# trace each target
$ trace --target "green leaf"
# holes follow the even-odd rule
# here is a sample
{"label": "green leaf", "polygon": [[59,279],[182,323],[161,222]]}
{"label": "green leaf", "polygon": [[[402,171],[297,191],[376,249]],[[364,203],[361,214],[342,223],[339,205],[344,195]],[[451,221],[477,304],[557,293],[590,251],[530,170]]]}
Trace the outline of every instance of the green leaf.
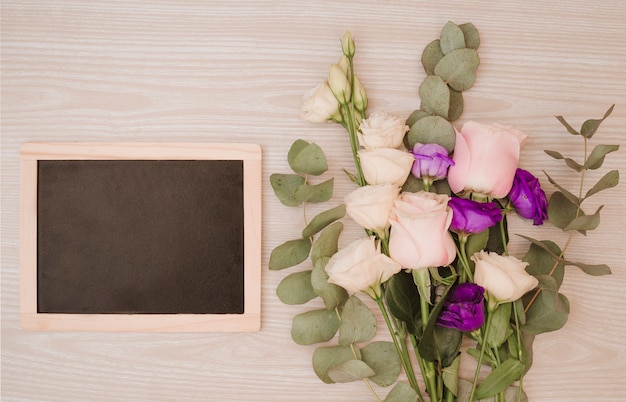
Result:
{"label": "green leaf", "polygon": [[406,123],[407,126],[412,127],[414,123],[424,117],[428,116],[432,115],[431,114],[423,110],[419,109],[411,113],[411,115],[407,118]]}
{"label": "green leaf", "polygon": [[[500,226],[499,224],[489,228],[489,236],[487,244],[485,250],[491,252],[495,252],[499,254],[504,254],[505,248],[503,242],[503,237],[500,230]],[[508,244],[509,239],[508,230],[508,221],[506,215],[502,216],[502,222],[504,234],[504,241]],[[470,261],[470,264],[473,264],[473,261]]]}
{"label": "green leaf", "polygon": [[[569,312],[569,303],[567,299],[564,295],[557,292],[557,284],[554,278],[542,275],[536,277],[539,281],[538,292],[537,296],[526,312],[526,323],[522,326],[523,330],[531,334],[535,335],[560,329],[566,323]],[[526,307],[534,296],[535,291],[523,297]]]}
{"label": "green leaf", "polygon": [[603,176],[592,188],[588,190],[585,196],[585,199],[603,190],[615,187],[619,181],[619,170],[612,170]]}
{"label": "green leaf", "polygon": [[593,276],[599,276],[611,274],[611,270],[607,265],[603,264],[592,265],[579,262],[575,262],[566,260],[565,259],[564,264],[578,267],[580,269],[587,274]]}
{"label": "green leaf", "polygon": [[406,138],[411,149],[418,142],[423,144],[436,143],[444,147],[451,153],[454,148],[456,137],[456,133],[451,123],[441,116],[427,116],[415,122],[407,134]]}
{"label": "green leaf", "polygon": [[471,48],[477,50],[480,45],[480,37],[478,31],[472,23],[466,23],[458,26],[462,31],[464,35],[466,47]]}
{"label": "green leaf", "polygon": [[347,301],[349,296],[345,289],[337,285],[328,282],[328,276],[324,268],[330,257],[322,257],[317,259],[311,275],[311,281],[314,292],[321,297],[324,302],[326,309],[331,310],[343,305]]}
{"label": "green leaf", "polygon": [[393,343],[384,341],[378,341],[369,344],[362,349],[362,360],[374,370],[375,374],[368,379],[381,387],[386,387],[392,385],[397,379],[401,371],[401,362],[396,351]]}
{"label": "green leaf", "polygon": [[286,242],[273,249],[270,256],[269,267],[270,270],[280,270],[297,265],[307,259],[308,256],[311,249],[311,241],[307,238],[301,238],[303,239],[291,240]]}
{"label": "green leaf", "polygon": [[318,145],[299,139],[294,142],[288,153],[288,163],[294,172],[300,174],[307,174],[316,176],[320,175],[328,170],[327,162],[324,154],[322,150]]}
{"label": "green leaf", "polygon": [[461,357],[460,353],[449,366],[445,367],[442,371],[442,377],[445,387],[456,396],[458,396],[459,377],[460,369]]}
{"label": "green leaf", "polygon": [[593,230],[597,228],[600,222],[600,212],[603,207],[602,204],[596,211],[593,215],[587,215],[579,216],[572,220],[563,230],[567,231],[572,230],[576,230],[581,232],[585,232],[589,230]]}
{"label": "green leaf", "polygon": [[441,49],[444,55],[455,49],[462,49],[466,47],[464,34],[462,30],[455,24],[449,21],[442,30],[440,37],[440,43]]}
{"label": "green leaf", "polygon": [[596,132],[600,125],[612,112],[615,105],[612,105],[607,111],[604,115],[602,119],[597,120],[593,119],[588,120],[583,123],[581,129],[581,135],[587,138],[591,138]]}
{"label": "green leaf", "polygon": [[544,150],[544,152],[555,159],[564,160],[567,166],[574,170],[578,172],[581,172],[584,168],[584,166],[570,158],[566,158],[560,153],[556,151],[546,150]]}
{"label": "green leaf", "polygon": [[277,287],[276,292],[280,300],[284,303],[290,305],[294,305],[303,304],[311,300],[317,296],[311,284],[311,270],[301,272],[293,273],[284,278]]}
{"label": "green leaf", "polygon": [[495,395],[503,391],[520,377],[524,370],[524,365],[516,359],[507,359],[494,369],[477,388],[475,396],[477,400],[487,398]]}
{"label": "green leaf", "polygon": [[557,191],[552,194],[549,200],[548,207],[548,217],[551,223],[561,229],[566,230],[567,226],[576,218],[578,212],[578,216],[584,216],[584,212],[579,207],[566,197],[563,193]]}
{"label": "green leaf", "polygon": [[422,103],[422,109],[445,118],[448,116],[450,103],[450,91],[448,86],[439,76],[433,75],[428,75],[419,87],[419,93]]}
{"label": "green leaf", "polygon": [[597,169],[602,166],[606,154],[619,150],[619,145],[598,145],[595,146],[584,165],[584,169]]}
{"label": "green leaf", "polygon": [[334,310],[319,309],[310,311],[296,315],[293,319],[291,333],[292,338],[296,344],[303,345],[308,345],[327,341],[333,337],[339,328],[339,318]]}
{"label": "green leaf", "polygon": [[579,135],[581,134],[572,127],[567,122],[562,116],[555,116],[558,121],[565,127],[570,134],[575,135]]}
{"label": "green leaf", "polygon": [[448,366],[454,359],[458,355],[462,339],[462,332],[455,329],[446,328],[436,325],[437,318],[443,306],[445,299],[450,287],[447,287],[443,292],[439,301],[430,312],[429,319],[425,328],[418,346],[419,353],[422,358],[428,361],[441,361],[442,368]]}
{"label": "green leaf", "polygon": [[[319,347],[313,352],[312,363],[314,371],[319,378],[325,383],[330,384],[334,382],[328,375],[328,371],[333,367],[350,360],[354,359],[353,350],[348,346],[335,346],[331,347]],[[358,352],[358,348],[354,350]]]}
{"label": "green leaf", "polygon": [[466,245],[466,252],[468,256],[470,256],[477,252],[485,249],[489,238],[489,230],[486,229],[481,232],[474,234],[472,234],[468,237]]}
{"label": "green leaf", "polygon": [[407,324],[407,328],[410,333],[416,336],[421,333],[421,319],[420,300],[418,291],[413,281],[412,274],[402,271],[389,278],[386,285],[385,297],[389,310],[393,316]]}
{"label": "green leaf", "polygon": [[299,175],[289,174],[272,174],[270,177],[270,182],[275,194],[282,204],[292,207],[302,205],[302,200],[296,196],[296,192],[300,186],[301,186],[305,183],[305,179]]}
{"label": "green leaf", "polygon": [[334,186],[334,177],[321,183],[314,185],[304,184],[299,186],[296,190],[294,195],[296,199],[303,201],[301,202],[318,203],[328,201],[332,197]]}
{"label": "green leaf", "polygon": [[304,229],[301,235],[305,238],[312,236],[316,234],[335,221],[344,217],[346,212],[345,203],[338,206],[329,210],[323,212],[314,217]]}
{"label": "green leaf", "polygon": [[559,189],[563,196],[565,196],[572,203],[577,206],[580,205],[581,201],[579,198],[560,185],[553,179],[544,171],[544,173],[547,177],[550,183],[552,184]]}
{"label": "green leaf", "polygon": [[351,296],[347,301],[342,311],[341,318],[341,323],[339,329],[339,345],[349,345],[355,343],[364,342],[369,340],[375,336],[376,332],[376,318],[370,309],[362,303],[360,299],[355,296]]}
{"label": "green leaf", "polygon": [[557,284],[557,289],[560,287],[563,281],[565,271],[564,269],[565,265],[562,259],[560,258],[561,250],[554,242],[547,240],[541,241],[524,237],[532,242],[527,253],[522,260],[529,263],[526,271],[533,276],[544,275],[548,275],[551,273]]}
{"label": "green leaf", "polygon": [[345,383],[363,379],[371,376],[375,374],[374,370],[368,366],[364,361],[352,359],[354,360],[349,360],[331,368],[328,371],[328,375],[331,380],[336,383]]}
{"label": "green leaf", "polygon": [[450,88],[450,93],[449,110],[447,118],[448,121],[453,121],[458,119],[462,114],[464,107],[464,103],[463,99],[462,92],[454,90]]}
{"label": "green leaf", "polygon": [[338,251],[338,240],[343,228],[343,224],[340,222],[335,222],[324,229],[313,245],[311,253],[311,259],[315,265],[319,259],[325,257],[330,257]]}
{"label": "green leaf", "polygon": [[421,57],[421,61],[424,69],[427,75],[433,75],[436,67],[439,62],[444,56],[440,45],[440,41],[441,40],[437,39],[428,44],[424,49]]}
{"label": "green leaf", "polygon": [[501,346],[507,339],[511,335],[512,331],[510,324],[511,311],[512,307],[512,303],[505,303],[498,306],[495,311],[491,312],[492,316],[489,331],[488,337],[486,341],[489,346],[497,348]]}
{"label": "green leaf", "polygon": [[449,85],[455,90],[460,91],[466,90],[472,87],[476,78],[476,74],[480,61],[477,51],[473,49],[464,48],[452,50],[443,57],[436,66],[434,73],[439,76]]}
{"label": "green leaf", "polygon": [[418,402],[418,396],[411,386],[406,383],[402,382],[398,382],[392,389],[384,400],[384,402]]}

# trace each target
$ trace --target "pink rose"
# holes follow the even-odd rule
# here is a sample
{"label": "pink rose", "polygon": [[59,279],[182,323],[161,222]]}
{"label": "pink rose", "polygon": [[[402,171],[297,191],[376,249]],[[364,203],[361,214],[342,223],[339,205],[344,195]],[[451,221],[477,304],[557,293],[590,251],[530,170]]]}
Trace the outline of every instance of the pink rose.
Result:
{"label": "pink rose", "polygon": [[522,132],[506,126],[498,125],[489,126],[474,122],[468,122],[462,127],[461,132],[457,131],[453,159],[455,164],[448,169],[448,182],[452,191],[458,193],[463,190],[488,195],[494,198],[502,198],[509,194],[518,164],[520,148],[527,136]]}
{"label": "pink rose", "polygon": [[415,269],[442,266],[452,263],[456,255],[455,244],[448,230],[452,219],[452,211],[447,205],[449,196],[421,191],[415,193],[403,192],[396,200],[390,218],[391,227],[389,242],[389,256],[406,268]]}

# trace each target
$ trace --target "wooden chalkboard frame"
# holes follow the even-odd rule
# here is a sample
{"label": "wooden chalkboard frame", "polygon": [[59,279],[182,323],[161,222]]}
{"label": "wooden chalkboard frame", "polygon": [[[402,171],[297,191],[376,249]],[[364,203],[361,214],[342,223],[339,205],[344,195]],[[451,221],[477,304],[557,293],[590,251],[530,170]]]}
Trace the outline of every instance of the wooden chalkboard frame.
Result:
{"label": "wooden chalkboard frame", "polygon": [[[126,331],[149,332],[247,332],[260,330],[261,294],[261,212],[262,154],[260,146],[255,144],[173,143],[26,143],[21,145],[20,160],[21,177],[20,224],[20,284],[21,324],[24,329],[51,331]],[[37,213],[38,165],[41,160],[243,160],[244,250],[244,311],[240,314],[87,314],[39,313],[37,305]]]}

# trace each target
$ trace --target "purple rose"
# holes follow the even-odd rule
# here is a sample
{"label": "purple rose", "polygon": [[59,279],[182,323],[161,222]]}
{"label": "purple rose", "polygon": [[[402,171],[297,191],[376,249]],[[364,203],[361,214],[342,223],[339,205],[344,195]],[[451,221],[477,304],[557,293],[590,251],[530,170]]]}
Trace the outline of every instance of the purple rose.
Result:
{"label": "purple rose", "polygon": [[473,283],[464,283],[453,286],[446,298],[442,309],[437,319],[437,324],[443,327],[454,328],[464,332],[471,332],[481,327],[485,320],[484,309],[484,289],[480,286]]}
{"label": "purple rose", "polygon": [[453,197],[449,200],[448,205],[453,211],[452,221],[450,227],[451,230],[458,233],[472,234],[477,233],[496,225],[502,218],[502,214],[499,205],[495,202],[489,202],[483,203],[463,198]]}
{"label": "purple rose", "polygon": [[532,219],[534,225],[541,225],[547,217],[548,202],[544,191],[541,189],[539,180],[528,171],[518,168],[516,171],[511,190],[508,195],[508,199],[512,205],[517,211],[520,216],[527,219]]}
{"label": "purple rose", "polygon": [[449,166],[454,165],[453,160],[448,156],[448,152],[443,146],[436,144],[422,144],[416,143],[411,152],[415,159],[412,169],[412,174],[418,178],[429,178],[431,181],[440,180],[446,177]]}

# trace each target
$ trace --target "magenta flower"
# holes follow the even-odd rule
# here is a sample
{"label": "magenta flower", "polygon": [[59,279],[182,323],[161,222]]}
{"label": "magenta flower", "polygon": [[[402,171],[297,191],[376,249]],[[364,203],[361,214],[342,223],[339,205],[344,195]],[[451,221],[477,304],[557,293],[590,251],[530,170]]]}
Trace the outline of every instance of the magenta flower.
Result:
{"label": "magenta flower", "polygon": [[541,189],[539,180],[528,171],[518,168],[515,175],[512,188],[508,195],[508,199],[521,217],[528,219],[532,219],[534,225],[541,225],[547,217],[548,202],[544,191]]}
{"label": "magenta flower", "polygon": [[472,234],[477,233],[496,225],[502,218],[502,214],[499,205],[495,202],[488,202],[484,203],[462,198],[454,197],[449,200],[448,205],[453,211],[452,221],[450,227],[451,230],[458,233]]}
{"label": "magenta flower", "polygon": [[464,332],[471,332],[481,327],[485,320],[484,307],[484,289],[480,286],[473,283],[463,283],[454,286],[447,296],[442,309],[437,319],[437,325],[444,327],[457,329]]}
{"label": "magenta flower", "polygon": [[446,178],[449,166],[454,164],[453,160],[448,156],[448,152],[443,146],[436,144],[418,144],[413,147],[412,153],[415,159],[412,169],[412,174],[418,178],[428,178],[432,181],[439,180]]}

